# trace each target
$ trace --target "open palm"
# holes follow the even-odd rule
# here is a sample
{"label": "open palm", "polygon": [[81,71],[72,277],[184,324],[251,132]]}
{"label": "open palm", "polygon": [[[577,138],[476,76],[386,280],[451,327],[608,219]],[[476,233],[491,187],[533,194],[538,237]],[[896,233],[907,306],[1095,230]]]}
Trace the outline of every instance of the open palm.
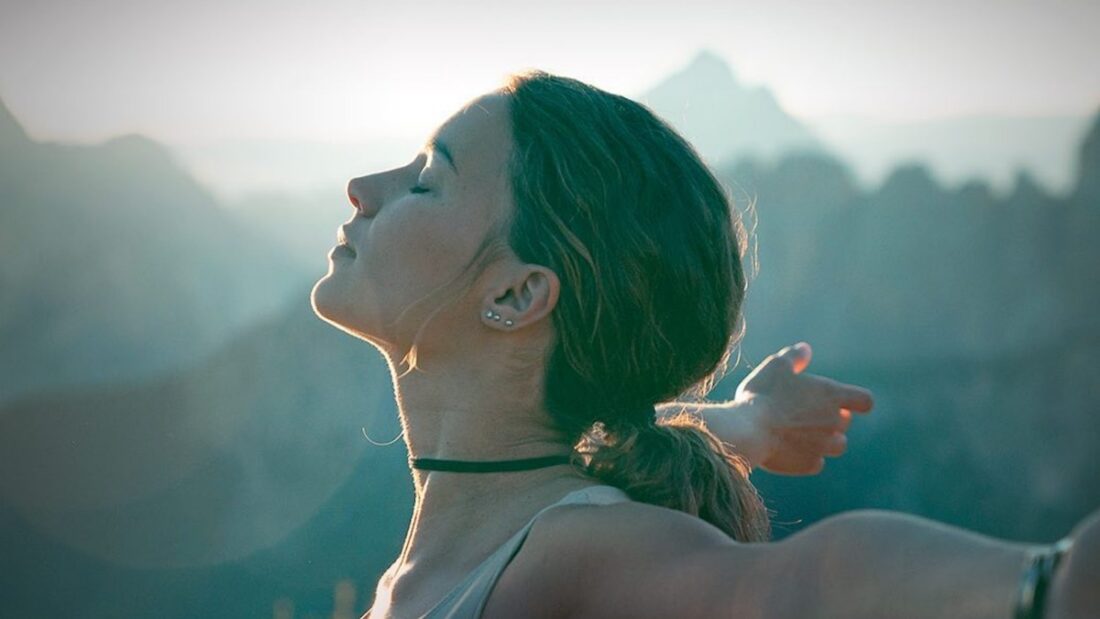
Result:
{"label": "open palm", "polygon": [[805,372],[813,354],[809,344],[801,342],[769,356],[739,384],[734,401],[742,413],[750,414],[761,452],[756,458],[760,467],[774,473],[793,475],[813,475],[823,470],[825,457],[835,457],[843,454],[847,446],[846,432],[851,421],[852,412],[865,413],[871,410],[873,403],[871,393],[866,389]]}

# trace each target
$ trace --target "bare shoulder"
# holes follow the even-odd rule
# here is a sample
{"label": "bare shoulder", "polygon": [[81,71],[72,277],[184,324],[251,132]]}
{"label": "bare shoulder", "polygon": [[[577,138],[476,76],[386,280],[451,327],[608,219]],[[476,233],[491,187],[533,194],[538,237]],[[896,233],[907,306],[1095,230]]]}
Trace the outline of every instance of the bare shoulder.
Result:
{"label": "bare shoulder", "polygon": [[728,603],[736,571],[753,569],[758,554],[751,545],[740,545],[711,524],[683,512],[639,502],[626,502],[609,505],[568,505],[549,510],[534,525],[523,547],[502,575],[486,607],[485,617],[530,616],[645,616],[715,616],[715,609]]}
{"label": "bare shoulder", "polygon": [[[634,548],[636,552],[661,551],[671,547],[729,545],[736,543],[719,529],[699,518],[680,511],[640,502],[631,501],[607,505],[576,505],[548,511],[535,527],[542,526],[541,534],[559,543],[566,542],[579,549],[604,550],[623,549],[624,544]],[[601,552],[606,561],[615,561],[614,557]]]}

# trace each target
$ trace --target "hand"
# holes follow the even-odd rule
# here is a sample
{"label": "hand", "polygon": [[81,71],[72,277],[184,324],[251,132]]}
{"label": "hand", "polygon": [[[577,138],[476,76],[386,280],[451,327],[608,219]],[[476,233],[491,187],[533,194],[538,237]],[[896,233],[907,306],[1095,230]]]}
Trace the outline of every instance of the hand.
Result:
{"label": "hand", "polygon": [[[846,431],[851,421],[852,412],[866,413],[874,406],[871,393],[865,389],[803,372],[810,362],[812,351],[808,343],[800,342],[768,357],[747,376],[738,387],[734,400],[727,407],[703,409],[702,414],[709,429],[725,441],[727,436],[738,436],[741,444],[729,440],[752,464],[774,473],[790,475],[811,475],[823,470],[825,456],[834,457],[844,454],[847,444]],[[751,440],[745,440],[746,427]]]}

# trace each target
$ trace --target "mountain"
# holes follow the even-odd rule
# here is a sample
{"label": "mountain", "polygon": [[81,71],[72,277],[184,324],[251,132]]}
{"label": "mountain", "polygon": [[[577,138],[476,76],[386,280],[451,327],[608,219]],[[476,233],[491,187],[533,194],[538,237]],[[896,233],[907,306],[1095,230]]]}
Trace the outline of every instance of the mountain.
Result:
{"label": "mountain", "polygon": [[1073,199],[1078,202],[1100,204],[1100,110],[1093,117],[1087,134],[1080,146],[1078,153]]}
{"label": "mountain", "polygon": [[1054,541],[1100,503],[1100,463],[1094,440],[1100,433],[1100,363],[1093,351],[1100,342],[1100,250],[1095,242],[1100,232],[1100,112],[1081,141],[1071,196],[1053,195],[1025,171],[1017,174],[1007,195],[997,196],[987,181],[975,180],[956,188],[944,187],[923,162],[897,164],[877,189],[861,189],[848,167],[824,155],[790,154],[772,163],[748,160],[718,169],[754,233],[758,274],[750,281],[745,311],[747,333],[738,351],[745,367],[720,384],[715,399],[730,398],[741,374],[778,348],[803,339],[815,346],[813,372],[869,387],[875,394],[877,410],[853,423],[847,456],[831,463],[820,478],[792,479],[758,475],[754,478],[776,515],[781,535],[841,510],[870,507],[902,510],[991,534],[1024,541]]}
{"label": "mountain", "polygon": [[728,64],[714,53],[704,50],[697,54],[687,66],[664,79],[635,99],[645,104],[679,130],[711,164],[720,164],[739,157],[753,156],[770,158],[789,151],[821,151],[823,145],[804,125],[785,112],[768,89],[762,87],[748,88],[739,83]]}
{"label": "mountain", "polygon": [[1089,120],[1087,116],[1056,116],[1022,117],[971,114],[965,116],[909,121],[887,121],[848,116],[821,117],[804,121],[834,152],[838,153],[852,165],[864,187],[879,185],[899,160],[918,160],[925,163],[942,182],[959,185],[976,178],[983,178],[1001,193],[1010,191],[1017,171],[1027,169],[1050,191],[1067,194],[1075,177],[1075,154],[1073,145],[1087,129]]}
{"label": "mountain", "polygon": [[363,429],[383,441],[399,432],[389,372],[379,353],[319,320],[310,307],[308,289],[298,289],[293,304],[275,318],[248,329],[202,363],[173,375],[129,386],[86,388],[29,397],[0,409],[0,547],[4,548],[5,573],[20,577],[0,579],[0,616],[55,617],[78,605],[88,617],[221,617],[268,616],[275,598],[292,595],[303,609],[312,595],[318,605],[330,601],[332,583],[347,578],[373,585],[397,553],[413,504],[404,445],[373,446],[362,436]]}
{"label": "mountain", "polygon": [[1096,242],[1100,233],[1100,110],[1092,121],[1088,134],[1078,148],[1077,175],[1068,202],[1070,214],[1063,236],[1065,241],[1063,252],[1067,263],[1092,265],[1084,277],[1074,271],[1064,271],[1054,274],[1075,290],[1074,301],[1074,321],[1085,333],[1100,330],[1100,312],[1095,311],[1100,305],[1100,259],[1100,245]]}
{"label": "mountain", "polygon": [[209,353],[239,329],[279,310],[292,290],[315,271],[298,265],[281,250],[226,214],[161,145],[141,136],[124,136],[92,147],[31,142],[10,113],[0,105],[0,282],[0,402],[42,390],[143,378],[182,367]]}
{"label": "mountain", "polygon": [[7,158],[7,153],[23,147],[29,142],[29,138],[14,116],[0,99],[0,143],[3,147],[0,151],[0,157]]}
{"label": "mountain", "polygon": [[981,177],[1002,193],[1009,191],[1018,171],[1026,168],[1049,191],[1067,194],[1075,178],[1073,143],[1088,129],[1089,117],[1082,115],[1022,117],[986,114],[908,121],[890,121],[847,115],[800,119],[787,114],[766,87],[749,88],[739,83],[728,63],[713,52],[701,50],[688,65],[636,97],[680,130],[712,165],[725,165],[738,158],[773,159],[792,152],[831,152],[848,162],[862,188],[879,186],[899,161],[923,162],[940,181],[960,185]]}
{"label": "mountain", "polygon": [[1082,141],[1076,193],[1066,198],[1051,194],[1027,172],[1018,172],[1008,195],[997,196],[987,182],[975,181],[955,188],[942,186],[925,163],[908,162],[895,167],[878,188],[862,190],[848,167],[825,155],[791,154],[771,164],[749,159],[718,170],[742,206],[755,202],[759,281],[750,283],[746,314],[750,322],[748,340],[760,355],[797,337],[812,337],[836,364],[927,362],[937,359],[992,360],[1004,355],[1018,355],[1097,331],[1100,324],[1093,309],[1100,300],[1100,254],[1093,239],[1100,233],[1100,202],[1092,193],[1100,168],[1090,157],[1098,134],[1095,127]]}

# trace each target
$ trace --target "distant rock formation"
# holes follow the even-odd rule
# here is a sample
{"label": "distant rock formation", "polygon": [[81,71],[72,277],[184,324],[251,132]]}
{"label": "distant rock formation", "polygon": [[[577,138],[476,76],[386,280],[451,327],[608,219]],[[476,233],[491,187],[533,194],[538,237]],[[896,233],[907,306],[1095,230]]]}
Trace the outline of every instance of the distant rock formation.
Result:
{"label": "distant rock formation", "polygon": [[[390,493],[404,485],[405,460],[402,445],[373,449],[360,432],[365,427],[389,440],[398,429],[391,381],[384,361],[372,348],[322,322],[313,314],[307,289],[298,289],[294,305],[278,318],[249,329],[203,363],[168,377],[130,386],[59,391],[47,396],[30,397],[0,410],[0,503],[11,505],[53,539],[114,564],[144,567],[181,567],[219,564],[240,558],[277,543],[314,516],[362,459],[384,457],[387,474],[369,482]],[[400,529],[407,504],[397,501],[392,527],[378,522],[377,530]],[[362,491],[380,501],[395,501],[363,487]]]}
{"label": "distant rock formation", "polygon": [[262,317],[280,311],[290,291],[308,275],[274,245],[224,213],[207,192],[177,166],[169,150],[142,136],[124,136],[93,147],[34,143],[0,103],[0,277],[0,403],[30,393],[71,386],[134,380],[172,371],[193,362]]}
{"label": "distant rock formation", "polygon": [[1098,111],[1088,132],[1081,144],[1079,152],[1077,172],[1076,176],[1077,180],[1074,191],[1074,199],[1080,202],[1091,202],[1100,210],[1100,111]]}
{"label": "distant rock formation", "polygon": [[1068,199],[1050,195],[1025,170],[1018,171],[1013,191],[1004,198],[993,197],[986,183],[970,183],[954,191],[941,186],[924,163],[900,163],[879,187],[867,193],[854,187],[848,169],[826,156],[788,155],[771,166],[750,160],[719,170],[742,205],[754,199],[760,277],[750,284],[746,313],[749,323],[745,345],[762,354],[794,337],[811,337],[839,363],[891,363],[949,358],[979,360],[1019,354],[1082,333],[1096,333],[1100,326],[1095,309],[1100,300],[1100,194],[1091,194],[1100,184],[1100,131],[1095,129],[1083,139],[1076,192]]}
{"label": "distant rock formation", "polygon": [[6,153],[29,141],[28,137],[23,129],[1,99],[0,101],[0,158],[4,157]]}
{"label": "distant rock formation", "polygon": [[785,112],[768,89],[761,87],[750,89],[738,83],[728,63],[712,52],[703,50],[682,70],[669,76],[637,98],[675,126],[713,166],[741,157],[752,156],[771,158],[790,151],[822,150],[821,143],[806,127]]}

